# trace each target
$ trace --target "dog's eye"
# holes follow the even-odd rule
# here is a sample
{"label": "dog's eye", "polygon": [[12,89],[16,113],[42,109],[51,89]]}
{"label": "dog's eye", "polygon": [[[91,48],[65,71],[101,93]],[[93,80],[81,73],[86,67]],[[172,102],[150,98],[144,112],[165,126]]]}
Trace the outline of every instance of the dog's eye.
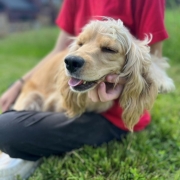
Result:
{"label": "dog's eye", "polygon": [[78,42],[79,47],[80,46],[83,46],[83,43],[82,42]]}
{"label": "dog's eye", "polygon": [[117,53],[117,51],[112,49],[108,47],[101,47],[101,51],[103,52],[110,53]]}

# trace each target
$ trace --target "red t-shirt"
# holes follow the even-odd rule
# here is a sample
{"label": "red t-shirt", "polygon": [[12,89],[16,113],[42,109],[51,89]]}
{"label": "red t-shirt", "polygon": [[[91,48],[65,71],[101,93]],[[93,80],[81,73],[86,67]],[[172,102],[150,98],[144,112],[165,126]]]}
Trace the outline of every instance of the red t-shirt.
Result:
{"label": "red t-shirt", "polygon": [[[142,40],[145,36],[145,34],[152,34],[153,36],[152,41],[149,43],[151,44],[167,39],[168,35],[164,25],[164,20],[165,0],[64,0],[60,13],[55,23],[62,29],[73,36],[77,36],[81,31],[83,26],[89,22],[90,20],[94,19],[98,16],[104,16],[111,17],[115,19],[121,19],[125,25],[135,37]],[[120,115],[122,114],[122,109],[115,100],[113,107],[104,113],[102,113],[107,119],[118,127],[124,130],[128,129],[125,127]],[[142,116],[139,121],[134,128],[134,131],[138,131],[144,129],[150,122],[150,116],[148,112],[144,112],[146,113]]]}

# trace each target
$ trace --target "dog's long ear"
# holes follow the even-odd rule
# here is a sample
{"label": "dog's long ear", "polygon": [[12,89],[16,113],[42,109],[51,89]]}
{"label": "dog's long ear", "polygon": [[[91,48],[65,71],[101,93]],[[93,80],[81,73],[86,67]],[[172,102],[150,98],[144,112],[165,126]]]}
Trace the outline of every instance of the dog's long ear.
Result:
{"label": "dog's long ear", "polygon": [[146,45],[148,40],[140,41],[133,39],[131,45],[128,52],[127,51],[126,61],[125,65],[123,69],[123,76],[127,78],[127,83],[126,83],[119,102],[123,110],[122,118],[127,128],[132,132],[135,125],[139,120],[140,116],[143,114],[144,110],[149,110],[152,106],[157,95],[158,91],[156,86],[152,78],[150,77],[149,68],[151,64],[150,50],[148,46]]}

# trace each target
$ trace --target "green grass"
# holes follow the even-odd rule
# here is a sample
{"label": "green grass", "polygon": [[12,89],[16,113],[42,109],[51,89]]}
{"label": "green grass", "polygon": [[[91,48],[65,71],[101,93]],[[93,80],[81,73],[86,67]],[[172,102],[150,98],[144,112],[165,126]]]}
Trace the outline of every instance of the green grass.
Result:
{"label": "green grass", "polygon": [[54,45],[59,32],[58,33],[58,28],[48,28],[50,29],[45,29],[16,34],[14,34],[3,39],[0,39],[0,62],[1,66],[0,75],[0,94],[13,82],[24,74],[30,69],[44,56],[52,49]]}
{"label": "green grass", "polygon": [[[152,111],[152,121],[149,127],[145,130],[138,133],[130,134],[122,142],[112,141],[107,145],[105,144],[98,148],[95,148],[87,146],[79,150],[74,151],[60,157],[53,156],[44,160],[42,164],[28,180],[179,180],[180,178],[180,104],[180,80],[179,76],[180,72],[180,41],[180,21],[176,21],[180,15],[179,9],[177,10],[167,10],[166,15],[166,25],[171,38],[164,43],[164,55],[169,57],[171,66],[169,73],[174,80],[176,85],[176,91],[173,93],[165,95],[159,95]],[[13,35],[10,36],[0,41],[0,62],[1,66],[0,77],[0,94],[13,82],[39,61],[52,47],[58,34],[58,30],[55,28],[50,28],[39,31],[35,31]]]}

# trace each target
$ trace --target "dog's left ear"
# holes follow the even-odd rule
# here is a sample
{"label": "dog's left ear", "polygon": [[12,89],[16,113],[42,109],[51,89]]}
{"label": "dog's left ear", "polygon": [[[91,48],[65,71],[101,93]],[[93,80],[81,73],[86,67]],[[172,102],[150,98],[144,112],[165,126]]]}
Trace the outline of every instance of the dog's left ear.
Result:
{"label": "dog's left ear", "polygon": [[119,102],[123,110],[122,118],[127,128],[131,131],[133,131],[134,126],[137,124],[141,116],[144,112],[144,110],[149,110],[152,106],[158,93],[158,91],[156,85],[151,77],[150,73],[149,72],[149,68],[151,64],[150,47],[147,46],[148,40],[141,41],[134,39],[133,39],[130,47],[126,57],[126,62],[123,69],[123,77],[126,77],[127,81],[127,83],[126,83]]}

